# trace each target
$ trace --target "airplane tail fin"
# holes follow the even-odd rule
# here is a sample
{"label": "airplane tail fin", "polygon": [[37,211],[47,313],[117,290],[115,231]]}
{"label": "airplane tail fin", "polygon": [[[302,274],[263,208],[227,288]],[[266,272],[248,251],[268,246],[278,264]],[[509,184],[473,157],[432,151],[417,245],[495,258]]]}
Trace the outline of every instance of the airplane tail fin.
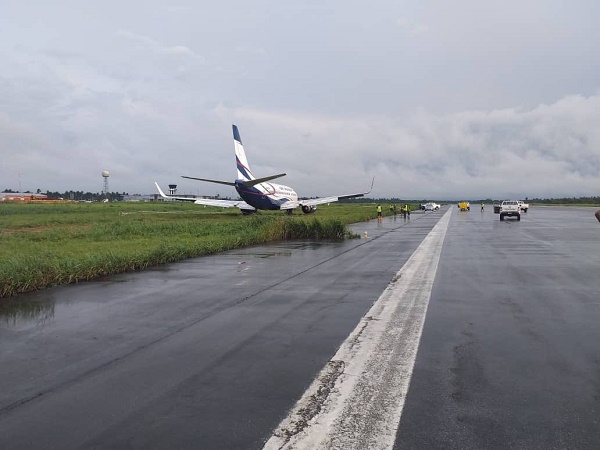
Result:
{"label": "airplane tail fin", "polygon": [[250,169],[249,166],[237,126],[232,124],[234,142],[234,146],[236,158],[237,172],[237,179],[248,181],[254,180],[255,178]]}
{"label": "airplane tail fin", "polygon": [[[236,125],[232,125],[233,129],[234,145],[236,158],[237,174],[237,178],[235,182],[224,181],[209,179],[186,176],[181,176],[184,178],[220,184],[232,186],[236,187],[238,183],[247,186],[252,186],[278,178],[287,175],[284,173],[260,178],[256,178],[251,172],[241,140],[239,131]],[[164,195],[157,184],[157,186],[162,197]]]}

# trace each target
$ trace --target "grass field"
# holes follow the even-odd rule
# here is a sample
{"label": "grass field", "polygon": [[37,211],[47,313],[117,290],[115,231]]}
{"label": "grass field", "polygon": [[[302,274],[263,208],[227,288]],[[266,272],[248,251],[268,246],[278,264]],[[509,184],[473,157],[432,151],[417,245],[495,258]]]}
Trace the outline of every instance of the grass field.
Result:
{"label": "grass field", "polygon": [[33,290],[91,279],[105,275],[142,269],[152,266],[255,244],[284,239],[313,238],[341,239],[351,237],[346,225],[371,219],[376,216],[375,204],[333,204],[320,206],[315,214],[305,215],[297,211],[291,217],[277,210],[244,217],[237,209],[224,210],[184,203],[140,203],[0,204],[0,297],[7,297]]}

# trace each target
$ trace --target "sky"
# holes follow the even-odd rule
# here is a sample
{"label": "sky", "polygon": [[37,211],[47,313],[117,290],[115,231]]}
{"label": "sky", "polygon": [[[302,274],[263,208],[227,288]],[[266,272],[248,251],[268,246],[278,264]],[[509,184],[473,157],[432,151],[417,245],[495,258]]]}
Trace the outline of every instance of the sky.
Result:
{"label": "sky", "polygon": [[272,0],[168,1],[57,1],[0,0],[0,189],[101,192],[103,185],[102,171],[109,170],[109,191],[145,194],[155,193],[154,183],[178,185],[178,194],[237,196],[232,187],[181,179],[180,175],[233,181],[236,175],[231,124],[238,125],[251,168],[257,178],[287,172],[278,182],[293,187],[300,196],[331,196],[366,191],[376,177],[371,197],[415,199],[541,198],[600,196],[600,19],[600,2],[579,0],[457,0],[407,1],[307,0],[291,2]]}

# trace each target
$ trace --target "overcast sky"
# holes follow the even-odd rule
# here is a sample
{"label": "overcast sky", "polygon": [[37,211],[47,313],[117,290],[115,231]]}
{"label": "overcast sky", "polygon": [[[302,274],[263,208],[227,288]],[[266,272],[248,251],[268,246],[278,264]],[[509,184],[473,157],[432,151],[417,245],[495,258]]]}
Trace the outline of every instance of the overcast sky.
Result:
{"label": "overcast sky", "polygon": [[359,192],[368,188],[375,175],[372,196],[423,199],[600,196],[600,1],[508,0],[361,1],[353,0],[268,1],[222,0],[215,2],[190,1],[18,1],[0,0],[0,190],[102,191],[102,170],[110,170],[110,191],[147,194],[155,192],[153,182],[179,184],[179,193],[236,196],[233,188],[181,179],[180,175],[231,180],[236,176],[231,124],[237,124],[254,174],[259,177],[286,172],[280,182],[294,188],[300,196],[323,196]]}

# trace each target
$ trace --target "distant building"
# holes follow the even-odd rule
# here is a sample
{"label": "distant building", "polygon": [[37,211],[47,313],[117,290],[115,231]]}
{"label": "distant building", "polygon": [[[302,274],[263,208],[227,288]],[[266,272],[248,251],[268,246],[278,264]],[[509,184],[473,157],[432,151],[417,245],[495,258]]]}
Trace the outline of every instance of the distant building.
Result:
{"label": "distant building", "polygon": [[25,193],[0,193],[0,202],[23,202],[35,200],[46,200],[48,195],[43,194]]}
{"label": "distant building", "polygon": [[135,194],[133,195],[123,195],[123,201],[130,202],[145,202],[157,200],[158,194],[151,194],[145,195]]}

